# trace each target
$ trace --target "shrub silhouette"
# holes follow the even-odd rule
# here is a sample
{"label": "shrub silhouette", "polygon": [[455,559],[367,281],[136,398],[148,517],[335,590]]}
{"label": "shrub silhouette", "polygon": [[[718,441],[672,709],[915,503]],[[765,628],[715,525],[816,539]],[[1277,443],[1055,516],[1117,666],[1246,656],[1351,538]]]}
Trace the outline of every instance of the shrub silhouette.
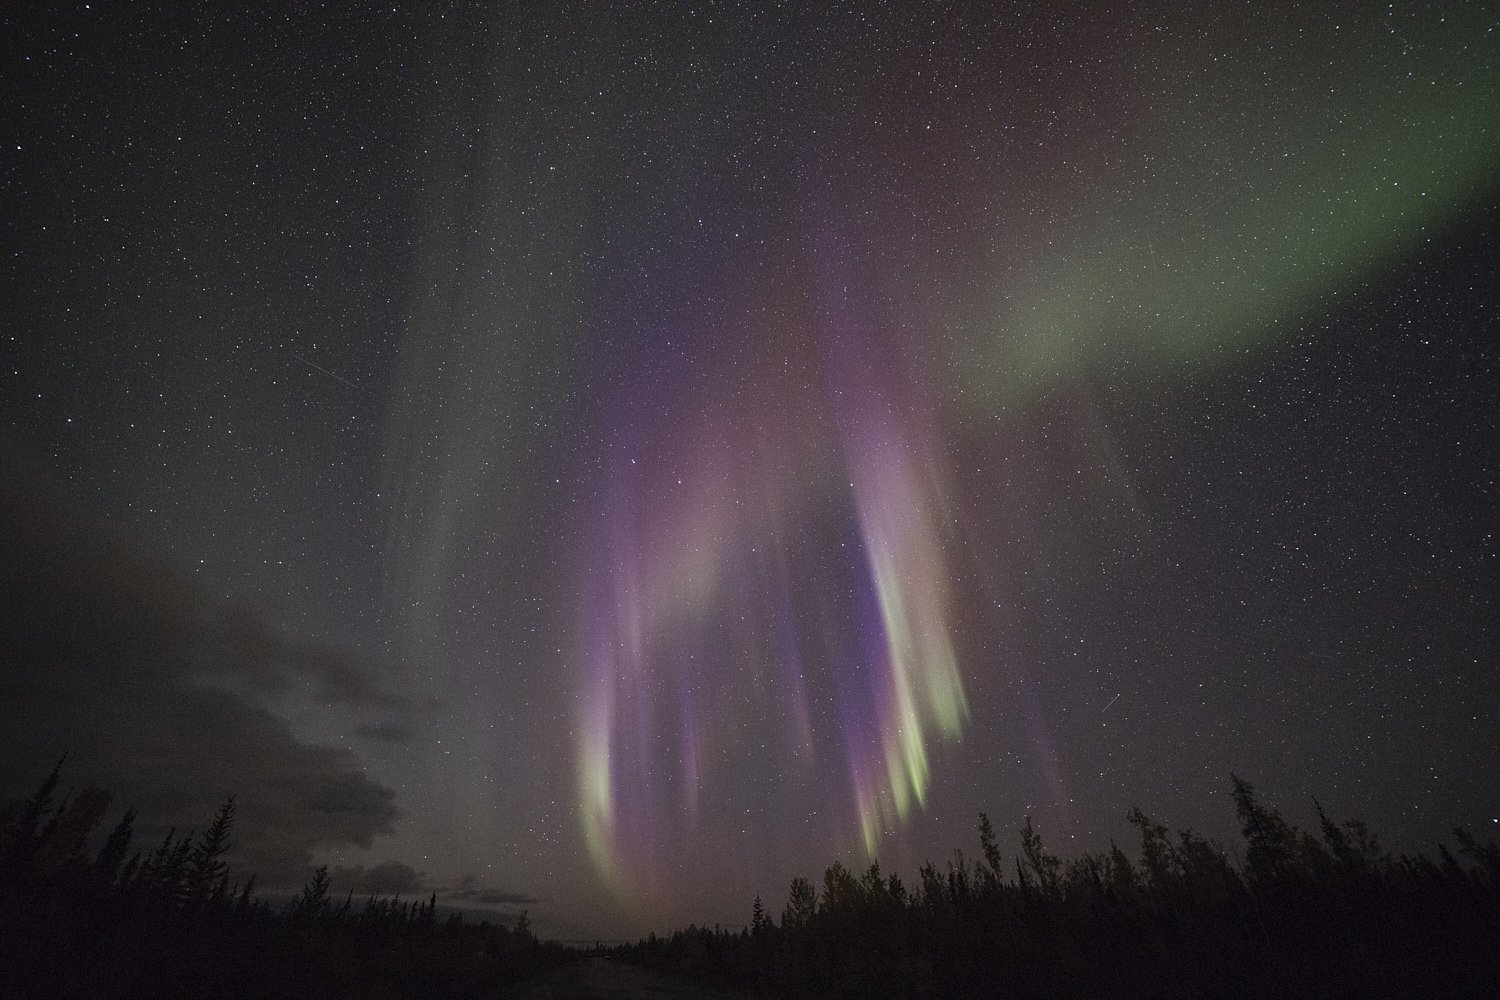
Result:
{"label": "shrub silhouette", "polygon": [[[1023,821],[1017,853],[1007,861],[988,815],[978,815],[979,862],[956,850],[942,868],[925,862],[911,886],[873,861],[860,874],[836,860],[824,870],[819,890],[807,877],[793,877],[779,924],[756,896],[747,928],[689,928],[618,949],[623,958],[773,995],[835,997],[1111,996],[1121,998],[1395,996],[1494,997],[1500,985],[1500,846],[1454,829],[1457,852],[1438,844],[1437,856],[1390,856],[1362,821],[1334,821],[1315,800],[1316,834],[1302,831],[1260,799],[1251,783],[1231,775],[1232,800],[1245,842],[1245,863],[1236,865],[1222,846],[1189,829],[1173,832],[1135,807],[1126,816],[1141,836],[1136,858],[1119,846],[1065,860],[1050,851],[1030,816]],[[227,862],[237,816],[232,796],[199,835],[171,831],[151,850],[131,854],[137,815],[127,808],[90,857],[87,843],[111,806],[108,793],[90,787],[58,800],[61,760],[29,799],[0,809],[0,995],[72,997],[285,995],[332,996],[483,996],[578,953],[537,941],[524,914],[509,928],[467,922],[457,910],[439,921],[436,893],[423,900],[337,898],[326,866],[315,871],[298,896],[279,911],[255,895],[256,877],[236,874]]]}
{"label": "shrub silhouette", "polygon": [[326,866],[318,869],[292,905],[280,915],[254,893],[257,878],[251,873],[237,883],[227,861],[236,818],[236,800],[231,796],[200,835],[170,831],[152,851],[130,855],[137,815],[127,808],[91,858],[87,849],[89,836],[108,811],[110,795],[90,787],[55,804],[61,760],[30,799],[0,809],[0,995],[35,997],[285,996],[291,982],[301,996],[482,995],[571,956],[561,946],[540,944],[523,919],[513,928],[463,921],[461,913],[438,922],[436,893],[417,905],[374,897],[357,913],[349,895],[338,907],[330,904],[333,887]]}
{"label": "shrub silhouette", "polygon": [[859,878],[837,861],[824,871],[821,897],[804,876],[793,878],[780,925],[767,918],[757,896],[748,933],[695,927],[619,949],[628,960],[699,973],[780,995],[847,997],[1105,996],[1126,998],[1219,997],[1492,997],[1500,993],[1500,848],[1455,830],[1460,858],[1440,844],[1438,863],[1420,855],[1392,860],[1358,819],[1335,824],[1315,802],[1320,837],[1303,832],[1261,801],[1250,783],[1231,775],[1232,797],[1246,844],[1246,862],[1236,867],[1225,848],[1189,829],[1173,832],[1134,807],[1126,817],[1141,833],[1137,860],[1117,845],[1065,861],[1047,849],[1041,833],[1026,816],[1013,865],[1007,865],[988,815],[979,814],[980,863],[970,863],[957,851],[942,870],[926,862],[912,890],[874,864]]}

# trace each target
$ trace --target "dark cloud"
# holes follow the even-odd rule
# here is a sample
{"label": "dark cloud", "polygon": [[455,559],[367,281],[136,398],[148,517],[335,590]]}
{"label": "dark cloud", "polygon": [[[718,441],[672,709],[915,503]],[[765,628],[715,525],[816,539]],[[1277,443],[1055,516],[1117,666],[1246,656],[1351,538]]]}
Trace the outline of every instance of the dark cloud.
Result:
{"label": "dark cloud", "polygon": [[487,906],[498,906],[502,905],[519,906],[535,905],[543,900],[525,893],[505,891],[483,886],[475,875],[467,875],[460,878],[454,887],[436,889],[442,899],[448,902],[461,902]]}
{"label": "dark cloud", "polygon": [[423,873],[402,862],[390,861],[369,866],[337,867],[330,872],[330,878],[333,888],[339,892],[352,892],[358,895],[387,895],[420,893],[431,891]]}
{"label": "dark cloud", "polygon": [[219,671],[264,692],[283,693],[301,684],[310,685],[315,698],[357,707],[408,708],[404,700],[381,687],[350,652],[331,644],[297,637],[276,629],[269,620],[265,608],[258,603],[242,602],[227,606],[220,611],[216,637],[222,645],[223,654],[217,661]]}
{"label": "dark cloud", "polygon": [[444,898],[451,900],[456,899],[471,901],[484,905],[532,905],[542,902],[540,898],[523,893],[494,890],[478,890],[469,894],[448,893]]}
{"label": "dark cloud", "polygon": [[354,705],[392,706],[398,701],[380,690],[348,655],[278,634],[258,617],[212,603],[168,563],[124,542],[84,515],[58,487],[30,471],[24,460],[0,442],[0,586],[0,795],[27,794],[62,751],[69,752],[64,783],[94,784],[114,791],[118,805],[138,808],[143,838],[167,827],[202,828],[228,794],[238,795],[237,860],[269,885],[300,883],[317,848],[369,845],[399,817],[393,790],[367,776],[353,751],[299,740],[285,720],[256,703],[253,691],[302,679],[311,683],[317,696]]}
{"label": "dark cloud", "polygon": [[[471,909],[478,907],[526,907],[542,902],[539,898],[525,893],[503,890],[482,884],[477,876],[465,875],[449,886],[434,883],[422,872],[403,862],[389,861],[369,866],[336,867],[329,873],[335,892],[352,892],[357,895],[424,895],[435,892],[445,904]],[[514,912],[496,911],[507,920],[514,918]]]}

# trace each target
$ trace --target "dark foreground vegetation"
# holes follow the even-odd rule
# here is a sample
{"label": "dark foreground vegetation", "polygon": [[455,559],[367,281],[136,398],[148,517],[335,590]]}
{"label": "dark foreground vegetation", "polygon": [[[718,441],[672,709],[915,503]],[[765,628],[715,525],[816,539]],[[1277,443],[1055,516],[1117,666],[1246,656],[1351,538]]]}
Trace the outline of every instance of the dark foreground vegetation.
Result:
{"label": "dark foreground vegetation", "polygon": [[1028,817],[1013,866],[1003,858],[990,822],[981,814],[977,863],[956,854],[943,871],[927,863],[911,887],[873,865],[860,876],[836,863],[825,871],[820,892],[808,879],[795,878],[779,924],[755,900],[751,926],[742,932],[694,928],[620,949],[623,959],[758,989],[765,994],[828,997],[1094,997],[1127,998],[1270,997],[1500,997],[1500,848],[1455,829],[1458,857],[1440,845],[1438,859],[1388,855],[1359,820],[1336,824],[1317,807],[1318,835],[1303,833],[1257,799],[1251,785],[1235,777],[1232,793],[1245,840],[1244,865],[1233,864],[1220,846],[1188,830],[1174,834],[1136,809],[1128,816],[1142,837],[1137,861],[1117,847],[1065,863],[1047,850]]}
{"label": "dark foreground vegetation", "polygon": [[[987,817],[979,817],[979,861],[956,854],[942,869],[928,862],[910,885],[872,865],[858,876],[837,862],[825,871],[820,887],[796,877],[779,922],[755,899],[750,927],[740,931],[693,928],[618,949],[615,957],[652,969],[650,981],[765,996],[916,998],[1500,997],[1500,846],[1454,830],[1456,854],[1439,845],[1437,858],[1389,855],[1360,821],[1334,822],[1317,807],[1317,835],[1298,830],[1235,777],[1232,794],[1244,836],[1243,864],[1192,830],[1174,834],[1136,809],[1128,816],[1141,838],[1138,859],[1115,847],[1066,862],[1048,851],[1028,818],[1016,857],[1005,860]],[[155,847],[133,850],[135,813],[127,811],[103,840],[90,836],[109,810],[110,795],[88,788],[56,804],[56,770],[31,799],[0,811],[0,997],[471,997],[511,995],[535,974],[581,958],[581,953],[538,941],[523,920],[511,928],[438,916],[435,896],[423,901],[334,898],[325,868],[317,871],[298,897],[281,905],[255,896],[255,877],[235,878],[226,862],[235,815],[232,798],[201,834],[170,834]],[[587,975],[557,972],[541,977],[536,987],[585,985],[613,964],[592,961]],[[601,995],[621,995],[613,976]]]}
{"label": "dark foreground vegetation", "polygon": [[109,811],[110,794],[91,787],[54,805],[58,776],[56,769],[31,799],[8,807],[0,817],[0,997],[236,997],[483,997],[572,956],[560,946],[539,943],[523,921],[511,928],[438,916],[435,896],[425,901],[332,899],[326,868],[319,869],[295,900],[278,906],[254,895],[255,878],[234,879],[226,861],[235,814],[232,798],[201,834],[169,835],[153,849],[133,851],[135,812],[127,810],[96,851],[89,853],[90,834]]}

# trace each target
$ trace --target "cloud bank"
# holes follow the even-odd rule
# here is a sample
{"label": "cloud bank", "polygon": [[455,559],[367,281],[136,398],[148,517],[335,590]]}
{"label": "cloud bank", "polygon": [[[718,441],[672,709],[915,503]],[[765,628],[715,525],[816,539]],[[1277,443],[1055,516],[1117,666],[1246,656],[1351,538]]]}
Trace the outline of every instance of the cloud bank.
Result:
{"label": "cloud bank", "polygon": [[[285,720],[259,704],[259,695],[297,692],[354,709],[402,709],[403,700],[383,689],[357,659],[336,647],[282,634],[252,605],[227,606],[209,599],[172,565],[114,536],[11,448],[0,443],[6,474],[0,477],[0,796],[27,795],[61,753],[68,753],[63,785],[96,784],[115,793],[117,804],[138,809],[143,840],[159,827],[202,828],[229,793],[238,795],[237,862],[268,885],[294,884],[304,877],[315,850],[369,846],[401,816],[393,789],[367,775],[354,751],[299,740]],[[368,738],[400,741],[405,727],[378,723],[361,731]]]}

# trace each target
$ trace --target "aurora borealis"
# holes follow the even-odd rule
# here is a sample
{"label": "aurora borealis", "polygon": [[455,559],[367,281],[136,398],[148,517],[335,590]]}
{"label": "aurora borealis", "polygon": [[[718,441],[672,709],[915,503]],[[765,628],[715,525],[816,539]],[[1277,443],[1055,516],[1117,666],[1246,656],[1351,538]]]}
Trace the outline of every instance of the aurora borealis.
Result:
{"label": "aurora borealis", "polygon": [[[594,582],[581,610],[588,639],[579,746],[582,794],[590,847],[606,872],[648,871],[681,817],[691,820],[710,768],[745,755],[706,752],[746,709],[779,720],[769,738],[826,775],[832,769],[852,793],[841,825],[861,830],[865,849],[874,852],[887,825],[903,818],[926,796],[929,741],[959,736],[967,711],[952,635],[945,470],[919,378],[906,374],[893,322],[855,306],[846,275],[820,272],[818,259],[809,260],[804,315],[770,321],[794,325],[796,336],[748,323],[742,357],[716,362],[745,376],[728,394],[674,401],[672,426],[636,414],[645,400],[625,399],[616,425],[624,429],[600,514],[603,531],[584,570]],[[799,586],[811,573],[821,586]]]}
{"label": "aurora borealis", "polygon": [[[1500,163],[1500,19],[1483,5],[1354,7],[902,5],[434,5],[357,13],[161,10],[105,4],[3,12],[3,158],[4,455],[14,455],[13,505],[11,551],[82,574],[101,606],[137,608],[80,631],[12,617],[6,702],[4,795],[23,789],[66,742],[76,766],[175,823],[235,785],[274,831],[249,853],[268,874],[295,881],[309,864],[408,866],[400,890],[517,908],[564,938],[744,920],[756,892],[778,910],[789,878],[839,859],[905,871],[969,845],[980,809],[1009,835],[1026,814],[1061,852],[1125,838],[1128,806],[1221,836],[1226,818],[1193,813],[1237,769],[1295,815],[1312,795],[1412,844],[1500,816],[1487,761],[1500,752],[1496,587],[1497,185]],[[105,649],[122,644],[158,666],[117,671]],[[218,732],[212,767],[179,767]],[[8,600],[35,587],[15,572]]]}

